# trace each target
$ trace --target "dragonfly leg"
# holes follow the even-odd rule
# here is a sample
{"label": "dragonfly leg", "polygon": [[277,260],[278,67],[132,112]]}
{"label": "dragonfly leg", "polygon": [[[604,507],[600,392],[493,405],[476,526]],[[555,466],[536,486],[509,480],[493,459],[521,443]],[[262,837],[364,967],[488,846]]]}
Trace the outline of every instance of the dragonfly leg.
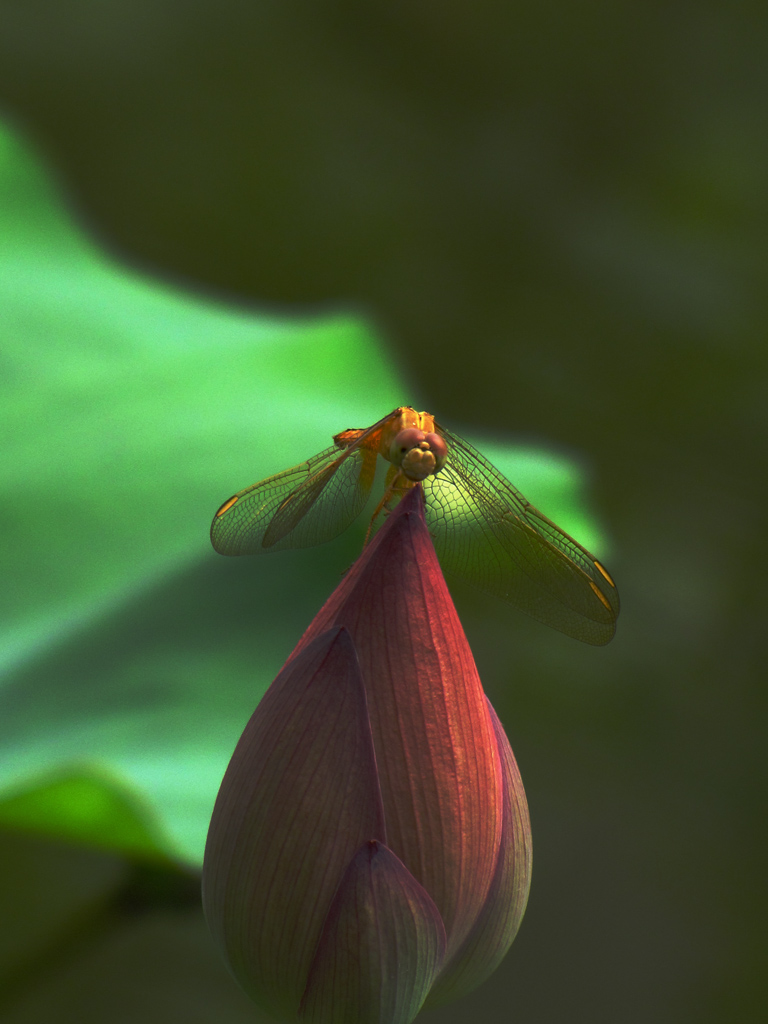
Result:
{"label": "dragonfly leg", "polygon": [[384,493],[371,518],[366,534],[363,546],[365,549],[370,539],[376,519],[383,509],[386,515],[390,511],[388,503],[396,493],[400,498],[413,484],[398,470],[386,487]]}

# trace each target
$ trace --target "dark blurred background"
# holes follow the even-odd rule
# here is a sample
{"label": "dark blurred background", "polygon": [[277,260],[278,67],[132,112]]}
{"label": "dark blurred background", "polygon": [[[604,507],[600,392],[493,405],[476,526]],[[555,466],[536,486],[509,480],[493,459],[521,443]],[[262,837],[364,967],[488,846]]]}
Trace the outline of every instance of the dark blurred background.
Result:
{"label": "dark blurred background", "polygon": [[[759,3],[502,2],[299,3],[294,0],[82,0],[68,3],[1,0],[0,5],[0,109],[33,138],[53,166],[80,220],[119,258],[187,289],[273,310],[356,309],[373,320],[414,397],[448,425],[543,442],[578,456],[590,467],[591,496],[612,541],[610,564],[624,599],[617,638],[606,650],[585,649],[459,588],[455,596],[485,684],[508,730],[527,787],[534,831],[534,889],[521,933],[500,971],[472,997],[423,1018],[444,1024],[472,1019],[611,1024],[766,1020],[765,600],[760,568],[767,419],[766,330],[768,323],[768,7]],[[5,1000],[12,1024],[254,1019],[206,937],[194,874],[22,836],[7,836],[6,858],[35,876],[33,891],[14,894],[18,920],[48,932],[35,957],[17,966]],[[225,569],[208,563],[193,585],[208,589]]]}

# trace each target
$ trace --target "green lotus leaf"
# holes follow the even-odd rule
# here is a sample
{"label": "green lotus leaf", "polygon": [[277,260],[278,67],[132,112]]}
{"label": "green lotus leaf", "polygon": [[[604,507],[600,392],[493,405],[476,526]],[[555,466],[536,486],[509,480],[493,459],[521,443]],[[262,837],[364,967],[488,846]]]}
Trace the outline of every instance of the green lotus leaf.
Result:
{"label": "green lotus leaf", "polygon": [[[243,725],[305,627],[359,551],[365,526],[321,549],[281,553],[264,559],[222,559],[209,548],[208,530],[215,508],[235,491],[327,448],[335,431],[368,425],[401,403],[420,404],[398,376],[366,322],[349,314],[287,315],[225,304],[151,279],[108,257],[76,223],[38,156],[12,131],[0,128],[0,520],[2,524],[0,609],[0,826],[42,832],[140,855],[161,854],[199,865],[215,793]],[[499,445],[483,449],[531,499],[587,544],[595,543],[581,497],[579,472],[565,459]]]}

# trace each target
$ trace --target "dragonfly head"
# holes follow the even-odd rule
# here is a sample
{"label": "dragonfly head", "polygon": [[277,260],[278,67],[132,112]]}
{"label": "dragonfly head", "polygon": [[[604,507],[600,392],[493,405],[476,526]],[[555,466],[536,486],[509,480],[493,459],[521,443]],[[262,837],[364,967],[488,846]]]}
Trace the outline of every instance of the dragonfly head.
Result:
{"label": "dragonfly head", "polygon": [[390,446],[389,461],[399,468],[409,480],[420,481],[440,471],[445,464],[447,453],[447,446],[442,437],[435,433],[427,433],[417,428],[408,428],[398,433]]}

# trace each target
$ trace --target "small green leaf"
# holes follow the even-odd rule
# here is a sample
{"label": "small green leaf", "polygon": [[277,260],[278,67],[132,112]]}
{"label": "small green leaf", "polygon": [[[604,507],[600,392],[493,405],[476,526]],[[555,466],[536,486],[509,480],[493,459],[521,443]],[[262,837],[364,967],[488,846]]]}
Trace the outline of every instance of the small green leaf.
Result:
{"label": "small green leaf", "polygon": [[149,808],[144,806],[126,782],[111,776],[95,767],[84,766],[65,774],[32,781],[26,786],[0,798],[0,827],[25,832],[54,836],[97,848],[116,850],[144,858],[167,859],[168,840],[162,833]]}

